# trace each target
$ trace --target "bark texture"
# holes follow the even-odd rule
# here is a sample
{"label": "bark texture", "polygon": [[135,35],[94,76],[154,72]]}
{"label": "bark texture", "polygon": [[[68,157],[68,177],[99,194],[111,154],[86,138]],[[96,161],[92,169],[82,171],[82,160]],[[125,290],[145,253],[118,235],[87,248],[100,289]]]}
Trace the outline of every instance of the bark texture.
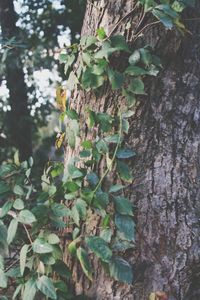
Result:
{"label": "bark texture", "polygon": [[[7,113],[7,121],[9,133],[10,144],[18,149],[19,149],[21,159],[23,160],[27,159],[31,156],[32,152],[31,127],[31,121],[28,108],[28,100],[26,86],[24,79],[23,66],[20,56],[20,48],[15,47],[9,51],[6,60],[6,76],[7,86],[9,90],[9,103],[11,107],[11,111]],[[4,41],[8,41],[12,38],[15,37],[18,43],[20,38],[18,29],[16,25],[16,15],[14,9],[13,0],[0,0],[0,23],[2,32],[2,36]]]}
{"label": "bark texture", "polygon": [[[193,33],[182,37],[174,31],[165,31],[161,25],[144,31],[144,42],[150,44],[161,57],[164,63],[164,68],[157,79],[148,79],[146,83],[148,96],[141,98],[135,109],[135,114],[132,119],[129,136],[127,136],[127,144],[139,153],[132,163],[135,179],[127,194],[136,208],[135,219],[137,227],[136,242],[136,251],[128,251],[125,255],[133,266],[135,277],[133,287],[118,283],[110,279],[96,261],[94,261],[95,279],[91,285],[80,273],[80,269],[74,264],[74,272],[79,274],[75,276],[77,293],[84,293],[93,299],[116,300],[146,300],[151,292],[164,291],[168,294],[169,300],[200,300],[200,200],[200,161],[199,157],[200,141],[200,49],[200,27],[198,21],[185,20],[186,26]],[[134,1],[128,0],[100,0],[93,3],[88,2],[82,34],[93,35],[97,27],[104,27],[109,34],[116,23],[134,7]],[[112,110],[113,102],[118,98],[117,94],[111,95],[108,90],[97,103],[89,96],[77,95],[75,105],[81,110],[85,104],[92,103],[102,111]],[[125,35],[128,41],[133,42],[136,23],[142,11],[137,10],[117,26],[117,31]],[[188,10],[186,19],[199,17],[200,7],[198,2],[195,10]],[[131,28],[126,30],[126,23],[131,21]],[[143,24],[148,21],[145,17]]]}

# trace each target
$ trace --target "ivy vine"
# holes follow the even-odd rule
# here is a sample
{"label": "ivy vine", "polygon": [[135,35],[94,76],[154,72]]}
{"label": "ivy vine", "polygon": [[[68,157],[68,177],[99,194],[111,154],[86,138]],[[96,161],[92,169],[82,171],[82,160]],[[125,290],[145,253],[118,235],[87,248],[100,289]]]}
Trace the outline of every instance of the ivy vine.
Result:
{"label": "ivy vine", "polygon": [[[149,46],[138,48],[128,45],[123,35],[113,35],[107,36],[103,28],[99,28],[94,36],[84,36],[80,39],[80,43],[61,50],[59,61],[64,64],[64,68],[67,79],[67,87],[71,92],[71,98],[74,90],[78,90],[93,93],[98,97],[105,85],[109,85],[110,89],[117,92],[126,100],[126,104],[116,103],[116,110],[114,115],[104,112],[100,112],[87,107],[82,115],[73,109],[68,98],[67,104],[66,87],[57,88],[57,101],[58,107],[61,111],[60,119],[66,128],[59,133],[56,140],[56,148],[66,151],[69,147],[76,150],[76,155],[69,160],[67,167],[60,162],[48,162],[41,179],[41,189],[36,188],[32,182],[31,171],[33,164],[32,157],[28,161],[20,162],[17,152],[13,160],[0,166],[0,200],[3,205],[0,209],[0,286],[5,296],[10,282],[14,282],[16,288],[13,296],[13,300],[21,295],[22,300],[31,300],[38,294],[47,299],[75,299],[68,283],[71,277],[71,271],[62,259],[67,237],[71,240],[68,244],[68,251],[71,256],[79,261],[83,271],[89,280],[93,281],[93,271],[90,258],[93,254],[101,261],[106,271],[116,280],[132,285],[134,279],[132,267],[123,254],[127,250],[135,247],[135,236],[134,207],[128,198],[124,196],[124,189],[134,180],[129,165],[130,159],[136,156],[136,152],[126,145],[125,137],[129,130],[129,120],[134,112],[130,110],[141,96],[146,95],[144,80],[145,76],[157,76],[162,66],[160,60],[153,52]],[[186,30],[184,25],[180,20],[180,14],[186,6],[194,6],[195,1],[183,0],[169,1],[139,0],[136,7],[142,7],[144,14],[152,14],[157,20],[149,24],[162,23],[168,30],[175,26],[182,32]],[[92,217],[95,221],[95,230],[91,233],[85,233],[85,229]],[[90,135],[86,140],[82,126],[86,124]],[[141,35],[148,24],[135,33],[135,40]],[[103,165],[103,170],[99,172],[99,165]],[[77,151],[77,136],[79,146]],[[11,256],[12,263],[8,262]]]}

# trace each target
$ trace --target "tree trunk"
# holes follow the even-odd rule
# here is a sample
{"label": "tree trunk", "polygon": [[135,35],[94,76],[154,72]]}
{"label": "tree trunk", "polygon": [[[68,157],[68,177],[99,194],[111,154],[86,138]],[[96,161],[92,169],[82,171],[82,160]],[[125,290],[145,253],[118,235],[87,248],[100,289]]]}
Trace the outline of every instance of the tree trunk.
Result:
{"label": "tree trunk", "polygon": [[[15,146],[19,150],[21,159],[24,160],[30,157],[32,153],[31,136],[31,119],[29,114],[28,105],[28,100],[26,86],[24,79],[23,66],[20,56],[20,48],[15,47],[9,51],[6,60],[6,76],[7,86],[9,90],[9,103],[11,107],[11,111],[7,113],[7,120],[9,132],[9,138],[11,141],[11,145]],[[12,38],[16,38],[17,42],[19,42],[19,34],[18,29],[16,26],[16,15],[14,9],[13,0],[0,0],[0,20],[2,35],[4,41],[8,41]]]}
{"label": "tree trunk", "polygon": [[[150,79],[146,80],[147,88],[147,95],[136,106],[129,133],[126,143],[139,153],[132,163],[135,179],[127,194],[136,208],[135,212],[136,230],[136,250],[125,254],[134,269],[134,282],[132,286],[121,284],[109,278],[100,266],[96,260],[94,263],[94,280],[91,285],[80,273],[79,266],[73,264],[76,283],[75,286],[77,293],[84,293],[93,299],[116,300],[124,299],[131,300],[146,300],[151,292],[160,291],[166,292],[170,300],[200,300],[200,240],[199,236],[200,230],[200,203],[198,198],[200,194],[200,163],[199,159],[200,137],[200,86],[199,82],[200,74],[200,61],[199,57],[200,41],[200,27],[198,21],[192,21],[186,20],[186,26],[192,33],[182,37],[174,31],[166,31],[161,25],[149,28],[144,33],[144,41],[153,47],[157,55],[161,57],[164,67],[157,79]],[[88,1],[82,34],[87,35],[94,35],[96,28],[104,27],[107,33],[111,32],[115,24],[133,8],[135,1],[127,0]],[[95,102],[95,108],[104,111],[112,110],[113,103],[118,95],[111,95],[108,90],[98,102],[86,96],[78,95],[73,106],[83,111],[86,104],[92,106]],[[139,19],[141,13],[139,9],[132,14],[119,24],[116,31],[124,34],[129,42],[133,40],[135,21]],[[186,18],[199,18],[200,5],[197,4],[196,10],[188,10]],[[131,29],[126,29],[127,22],[131,22]],[[69,151],[64,159],[69,160]],[[145,17],[143,24],[147,21]]]}

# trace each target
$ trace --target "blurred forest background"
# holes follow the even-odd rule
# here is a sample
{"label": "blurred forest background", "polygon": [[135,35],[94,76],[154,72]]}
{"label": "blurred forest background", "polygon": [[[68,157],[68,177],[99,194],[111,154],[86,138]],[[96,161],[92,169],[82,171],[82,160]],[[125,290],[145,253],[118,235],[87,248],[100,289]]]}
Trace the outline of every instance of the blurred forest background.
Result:
{"label": "blurred forest background", "polygon": [[45,163],[50,157],[55,155],[54,143],[56,134],[59,130],[58,125],[58,114],[55,105],[55,94],[56,86],[64,82],[64,73],[62,67],[59,66],[58,58],[60,49],[75,42],[79,39],[85,8],[85,0],[14,0],[0,0],[0,24],[1,28],[0,35],[0,139],[0,163],[11,157],[17,148],[23,161],[33,155],[35,160],[37,172],[42,171]]}

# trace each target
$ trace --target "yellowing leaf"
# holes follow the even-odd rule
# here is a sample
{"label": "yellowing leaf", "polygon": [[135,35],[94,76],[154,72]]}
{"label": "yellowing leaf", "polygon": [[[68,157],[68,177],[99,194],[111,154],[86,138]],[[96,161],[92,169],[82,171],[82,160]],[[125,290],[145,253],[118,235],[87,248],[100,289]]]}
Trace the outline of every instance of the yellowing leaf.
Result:
{"label": "yellowing leaf", "polygon": [[155,293],[151,293],[149,297],[149,300],[156,300],[156,294]]}
{"label": "yellowing leaf", "polygon": [[64,112],[65,110],[66,112],[66,108],[67,96],[66,89],[65,89],[62,87],[58,87],[56,90],[56,100],[58,109],[59,109]]}
{"label": "yellowing leaf", "polygon": [[62,145],[64,141],[65,135],[66,134],[61,132],[57,134],[55,145],[56,149],[59,149]]}

